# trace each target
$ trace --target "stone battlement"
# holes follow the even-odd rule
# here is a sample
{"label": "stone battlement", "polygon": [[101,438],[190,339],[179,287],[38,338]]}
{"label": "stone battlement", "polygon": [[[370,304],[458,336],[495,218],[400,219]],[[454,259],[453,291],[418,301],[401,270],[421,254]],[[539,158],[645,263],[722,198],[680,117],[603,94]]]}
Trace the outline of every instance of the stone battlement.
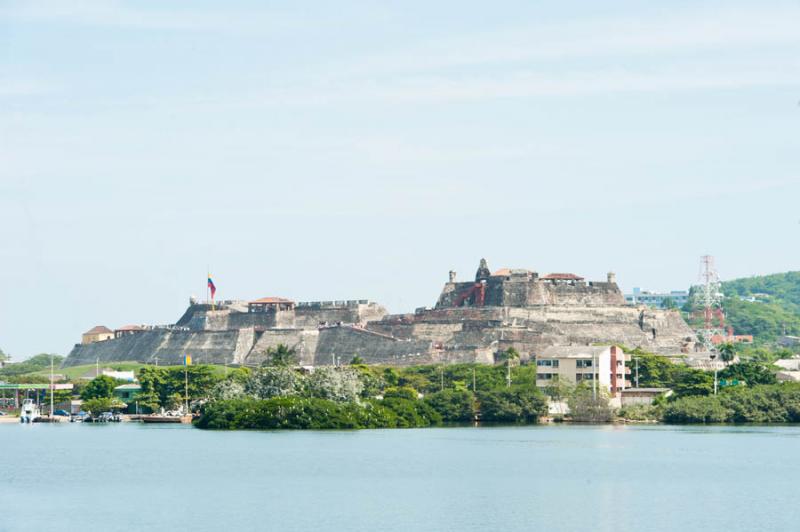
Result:
{"label": "stone battlement", "polygon": [[540,274],[524,269],[503,269],[491,274],[483,259],[473,281],[457,282],[453,271],[434,308],[418,308],[414,313],[389,315],[383,307],[368,300],[340,300],[295,303],[287,299],[270,297],[254,301],[223,300],[212,305],[194,300],[175,325],[144,327],[122,337],[94,343],[75,345],[64,365],[120,361],[180,363],[184,354],[190,355],[199,363],[260,364],[267,359],[269,349],[282,343],[294,349],[301,365],[321,365],[349,362],[355,355],[372,364],[398,365],[469,362],[494,363],[497,354],[513,346],[525,361],[550,346],[606,344],[620,344],[666,355],[692,354],[697,348],[697,338],[677,311],[642,309],[627,306],[612,273],[605,282],[589,282],[571,273]]}
{"label": "stone battlement", "polygon": [[474,281],[456,282],[454,272],[450,272],[450,279],[445,285],[436,304],[436,308],[497,306],[498,307],[525,307],[546,305],[563,306],[612,306],[625,304],[624,296],[617,285],[613,274],[609,274],[607,282],[586,282],[582,277],[572,274],[564,273],[541,276],[536,272],[522,269],[502,269],[490,274],[486,262],[482,259]]}

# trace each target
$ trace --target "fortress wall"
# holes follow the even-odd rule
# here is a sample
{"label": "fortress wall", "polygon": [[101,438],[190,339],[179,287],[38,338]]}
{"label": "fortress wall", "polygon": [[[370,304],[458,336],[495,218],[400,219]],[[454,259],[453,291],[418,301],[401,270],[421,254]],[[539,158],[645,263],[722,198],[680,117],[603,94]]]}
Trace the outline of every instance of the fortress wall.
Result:
{"label": "fortress wall", "polygon": [[382,319],[382,318],[388,314],[387,310],[382,306],[376,303],[360,304],[359,309],[360,323],[365,323]]}
{"label": "fortress wall", "polygon": [[246,328],[240,329],[238,334],[236,346],[234,350],[232,363],[237,364],[243,364],[250,353],[256,341],[255,327]]}
{"label": "fortress wall", "polygon": [[499,305],[504,306],[524,306],[528,304],[530,288],[534,283],[530,282],[526,277],[521,277],[517,278],[512,276],[509,280],[499,283],[500,299]]}
{"label": "fortress wall", "polygon": [[613,306],[625,304],[624,296],[615,283],[601,283],[555,284],[540,281],[533,284],[532,289],[529,294],[527,305],[553,305],[576,306]]}
{"label": "fortress wall", "polygon": [[335,354],[343,364],[347,363],[357,354],[369,364],[413,365],[432,362],[430,341],[417,340],[413,341],[400,340],[362,329],[344,326],[326,328],[319,330],[319,341],[314,358],[314,365],[330,365]]}
{"label": "fortress wall", "polygon": [[280,343],[296,350],[298,363],[302,365],[312,365],[319,337],[319,330],[306,330],[293,328],[291,329],[271,329],[258,334],[257,339],[250,352],[245,358],[246,363],[259,365],[267,359],[267,349],[276,348]]}
{"label": "fortress wall", "polygon": [[154,363],[157,356],[159,365],[183,364],[183,355],[190,354],[197,363],[218,363],[233,362],[239,331],[208,332],[156,329],[101,342],[75,346],[64,363],[65,367],[86,364],[93,364],[98,359],[105,363],[118,361],[135,361],[145,363]]}
{"label": "fortress wall", "polygon": [[358,307],[339,307],[327,308],[297,307],[295,311],[296,315],[296,323],[298,327],[312,329],[316,329],[322,323],[334,324],[339,323],[357,323],[361,320]]}

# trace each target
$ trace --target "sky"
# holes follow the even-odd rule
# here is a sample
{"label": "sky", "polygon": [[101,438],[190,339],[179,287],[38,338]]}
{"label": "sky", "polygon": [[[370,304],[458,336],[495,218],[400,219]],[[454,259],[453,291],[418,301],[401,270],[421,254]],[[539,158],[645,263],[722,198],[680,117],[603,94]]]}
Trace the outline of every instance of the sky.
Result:
{"label": "sky", "polygon": [[95,325],[174,324],[192,296],[205,297],[207,271],[212,273],[221,299],[251,299],[271,295],[297,300],[372,299],[399,313],[434,304],[450,269],[469,280],[484,256],[490,268],[517,267],[543,272],[574,272],[601,281],[612,270],[624,291],[685,289],[697,280],[700,255],[713,254],[722,279],[800,269],[800,149],[800,2],[595,2],[541,1],[266,2],[262,1],[0,1],[0,348],[18,360],[43,351],[66,355],[84,332]]}

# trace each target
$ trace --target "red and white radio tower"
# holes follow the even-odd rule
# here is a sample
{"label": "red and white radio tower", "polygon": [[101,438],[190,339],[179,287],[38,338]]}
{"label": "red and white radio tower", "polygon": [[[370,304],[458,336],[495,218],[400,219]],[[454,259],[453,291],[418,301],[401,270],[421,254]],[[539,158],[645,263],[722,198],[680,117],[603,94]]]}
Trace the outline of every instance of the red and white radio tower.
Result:
{"label": "red and white radio tower", "polygon": [[707,255],[701,257],[699,280],[701,284],[697,288],[694,297],[696,305],[703,308],[704,316],[703,327],[696,331],[700,339],[708,351],[715,351],[715,346],[712,339],[716,336],[720,337],[724,336],[724,313],[722,307],[723,296],[719,276],[715,268],[713,256]]}

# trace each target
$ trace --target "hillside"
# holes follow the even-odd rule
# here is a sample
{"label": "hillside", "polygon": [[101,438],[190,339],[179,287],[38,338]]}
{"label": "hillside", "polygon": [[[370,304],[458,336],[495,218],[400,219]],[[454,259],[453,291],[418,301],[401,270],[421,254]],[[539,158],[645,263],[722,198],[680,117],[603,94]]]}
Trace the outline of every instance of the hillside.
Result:
{"label": "hillside", "polygon": [[[722,290],[726,296],[724,304],[728,323],[733,326],[737,334],[753,334],[758,342],[771,342],[783,334],[800,335],[800,272],[788,272],[784,273],[738,279],[723,283]],[[752,299],[756,301],[745,301],[741,298]]]}
{"label": "hillside", "polygon": [[800,314],[800,271],[737,279],[723,283],[723,290],[726,295],[730,296],[734,295],[748,298],[753,297],[760,301],[775,303],[789,311]]}
{"label": "hillside", "polygon": [[[800,272],[788,272],[776,274],[737,279],[722,283],[722,291],[725,296],[723,301],[726,317],[726,325],[732,325],[736,334],[754,336],[755,343],[761,345],[774,343],[777,338],[785,334],[800,337]],[[693,328],[700,327],[702,323],[702,313],[692,304],[691,300],[682,310],[687,321]],[[694,286],[690,292],[694,293]]]}

